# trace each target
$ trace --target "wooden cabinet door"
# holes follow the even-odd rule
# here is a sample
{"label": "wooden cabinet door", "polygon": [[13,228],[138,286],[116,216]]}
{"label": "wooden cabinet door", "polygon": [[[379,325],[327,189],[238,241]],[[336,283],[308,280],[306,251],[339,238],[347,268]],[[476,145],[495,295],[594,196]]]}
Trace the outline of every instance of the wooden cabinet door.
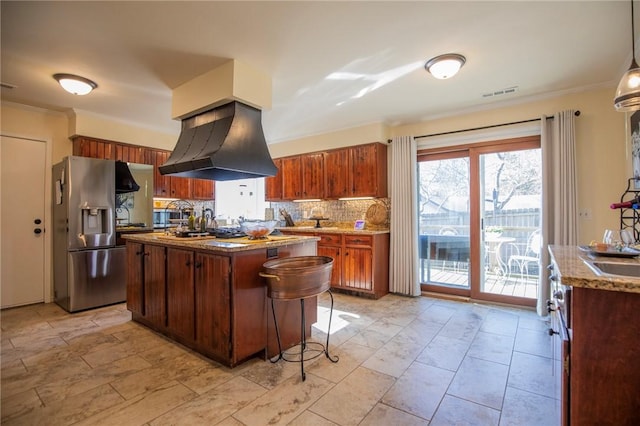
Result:
{"label": "wooden cabinet door", "polygon": [[201,179],[191,179],[191,198],[195,199],[204,200],[213,200],[215,192],[215,181],[211,180]]}
{"label": "wooden cabinet door", "polygon": [[135,314],[144,315],[144,307],[143,303],[144,299],[144,287],[143,260],[144,248],[141,243],[127,242],[126,245],[127,267],[127,280],[126,284],[127,302],[127,309]]}
{"label": "wooden cabinet door", "polygon": [[344,251],[343,262],[343,286],[348,288],[371,291],[373,279],[372,274],[373,267],[372,262],[372,252],[371,248],[366,248],[346,247]]}
{"label": "wooden cabinet door", "polygon": [[317,256],[327,256],[333,258],[333,263],[331,276],[330,283],[331,287],[337,287],[341,286],[342,282],[341,278],[342,268],[341,264],[342,262],[342,249],[339,247],[317,245]]}
{"label": "wooden cabinet door", "polygon": [[148,245],[144,245],[144,298],[145,318],[154,324],[163,327],[166,325],[166,295],[165,256],[165,248],[160,246]]}
{"label": "wooden cabinet door", "polygon": [[72,152],[73,155],[87,157],[103,159],[115,159],[114,146],[114,142],[84,137],[75,137],[72,142],[73,147]]}
{"label": "wooden cabinet door", "polygon": [[144,163],[143,148],[139,146],[130,145],[126,144],[121,144],[115,143],[115,160],[126,162],[137,163]]}
{"label": "wooden cabinet door", "polygon": [[298,155],[297,157],[288,157],[282,159],[283,190],[283,199],[286,200],[302,199],[302,166],[301,159]]}
{"label": "wooden cabinet door", "polygon": [[222,359],[230,360],[232,356],[231,336],[230,259],[223,256],[196,253],[195,282],[196,342]]}
{"label": "wooden cabinet door", "polygon": [[170,193],[171,177],[160,174],[158,167],[164,164],[168,158],[170,152],[157,150],[153,153],[154,179],[154,195],[160,197],[170,197]]}
{"label": "wooden cabinet door", "polygon": [[187,178],[171,176],[170,181],[170,193],[172,198],[189,199],[191,198],[191,179]]}
{"label": "wooden cabinet door", "polygon": [[278,170],[275,176],[267,177],[265,179],[265,199],[268,201],[281,201],[283,196],[282,189],[283,191],[282,164],[282,159],[273,159],[274,163]]}
{"label": "wooden cabinet door", "polygon": [[188,339],[193,340],[195,333],[195,302],[194,279],[194,259],[195,255],[193,251],[189,250],[173,248],[167,248],[167,327],[173,332]]}
{"label": "wooden cabinet door", "polygon": [[302,190],[302,197],[306,199],[324,198],[325,175],[324,170],[324,153],[315,153],[301,156],[302,178],[303,189]]}
{"label": "wooden cabinet door", "polygon": [[351,169],[352,173],[352,181],[351,196],[376,196],[378,187],[377,152],[376,144],[369,144],[350,148],[352,152],[352,165]]}
{"label": "wooden cabinet door", "polygon": [[332,150],[325,154],[325,170],[326,176],[325,197],[328,199],[335,199],[350,196],[351,192],[350,175],[349,171],[350,165],[350,152],[348,149]]}

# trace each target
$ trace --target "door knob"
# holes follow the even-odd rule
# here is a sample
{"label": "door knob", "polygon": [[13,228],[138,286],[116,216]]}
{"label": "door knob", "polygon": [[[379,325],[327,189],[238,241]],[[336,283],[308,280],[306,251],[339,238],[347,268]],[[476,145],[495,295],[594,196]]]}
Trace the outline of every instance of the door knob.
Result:
{"label": "door knob", "polygon": [[42,233],[42,229],[40,228],[35,228],[34,231],[35,234],[39,234]]}

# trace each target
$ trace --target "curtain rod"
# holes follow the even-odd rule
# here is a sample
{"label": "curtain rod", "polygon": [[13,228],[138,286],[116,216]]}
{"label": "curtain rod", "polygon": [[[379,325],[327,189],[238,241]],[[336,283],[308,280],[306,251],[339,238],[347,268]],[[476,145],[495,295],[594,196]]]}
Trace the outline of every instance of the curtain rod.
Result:
{"label": "curtain rod", "polygon": [[[490,125],[479,127],[457,130],[445,132],[423,135],[417,136],[413,138],[416,139],[439,136],[460,133],[470,131],[481,130],[498,127],[513,125],[531,122],[540,121],[542,118],[533,118],[535,119],[530,119],[512,122]],[[573,114],[576,116],[580,116],[580,111],[578,110]],[[548,119],[552,119],[555,117],[553,115],[545,117]],[[393,141],[389,138],[386,142],[390,143]]]}

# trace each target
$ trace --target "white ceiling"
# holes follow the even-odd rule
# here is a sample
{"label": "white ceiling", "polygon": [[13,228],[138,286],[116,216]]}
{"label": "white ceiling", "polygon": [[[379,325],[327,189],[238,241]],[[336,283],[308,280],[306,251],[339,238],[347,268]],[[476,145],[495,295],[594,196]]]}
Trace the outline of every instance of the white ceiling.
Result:
{"label": "white ceiling", "polygon": [[[179,123],[171,119],[171,89],[234,58],[271,75],[273,86],[273,107],[263,113],[263,128],[270,143],[378,122],[395,125],[556,94],[600,86],[614,87],[631,62],[630,5],[628,1],[410,2],[242,2],[185,1],[159,2],[16,2],[1,0],[1,81],[18,87],[11,89],[2,88],[2,99],[62,110],[71,108],[178,134]],[[464,55],[468,61],[458,75],[448,80],[436,80],[423,69],[424,62],[435,55],[454,52]],[[51,75],[60,72],[82,75],[99,83],[98,89],[84,97],[64,93]],[[516,86],[516,93],[483,98],[485,94]],[[332,74],[340,79],[327,79]]]}

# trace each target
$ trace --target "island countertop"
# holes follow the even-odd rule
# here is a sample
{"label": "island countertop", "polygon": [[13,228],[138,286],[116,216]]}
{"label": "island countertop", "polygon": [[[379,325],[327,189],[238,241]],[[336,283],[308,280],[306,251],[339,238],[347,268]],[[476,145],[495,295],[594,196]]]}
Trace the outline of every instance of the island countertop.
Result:
{"label": "island countertop", "polygon": [[200,249],[221,252],[238,252],[266,248],[285,246],[292,244],[298,244],[302,242],[318,241],[320,237],[312,236],[297,236],[291,235],[273,236],[269,235],[266,239],[254,240],[250,240],[246,237],[228,239],[218,238],[211,236],[184,238],[167,235],[163,233],[147,233],[143,234],[134,234],[122,235],[125,240],[149,244],[155,244],[192,249]]}
{"label": "island countertop", "polygon": [[307,234],[305,233],[314,234],[330,233],[341,234],[367,235],[388,234],[390,229],[382,229],[378,230],[372,229],[357,230],[352,228],[342,227],[324,227],[316,228],[313,226],[294,226],[292,227],[278,227],[280,231],[289,235],[293,233],[298,234]]}
{"label": "island countertop", "polygon": [[607,274],[598,274],[589,267],[586,262],[598,261],[603,262],[634,264],[640,264],[640,259],[636,258],[621,258],[593,256],[576,246],[560,246],[554,245],[548,247],[552,258],[558,266],[562,284],[569,286],[604,290],[634,293],[640,293],[640,277],[636,277]]}

